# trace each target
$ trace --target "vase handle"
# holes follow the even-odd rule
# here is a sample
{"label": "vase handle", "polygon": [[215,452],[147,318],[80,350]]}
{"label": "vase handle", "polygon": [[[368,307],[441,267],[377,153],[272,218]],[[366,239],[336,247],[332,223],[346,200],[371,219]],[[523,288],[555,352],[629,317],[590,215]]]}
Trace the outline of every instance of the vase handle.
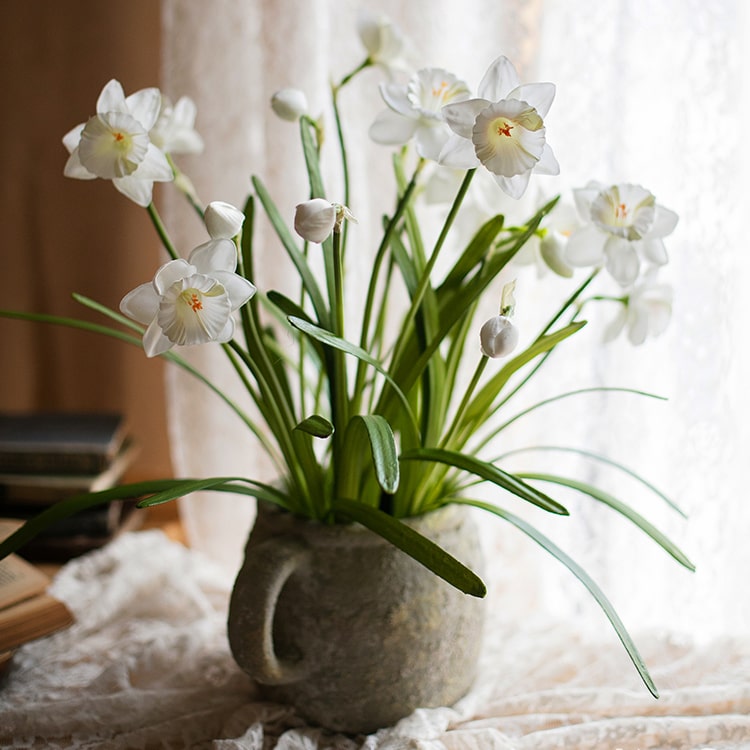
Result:
{"label": "vase handle", "polygon": [[306,544],[295,536],[277,536],[248,548],[244,564],[237,577],[231,595],[228,623],[228,636],[233,655],[238,664],[254,679],[262,684],[279,685],[294,682],[304,677],[307,670],[305,661],[291,662],[278,659],[275,652],[273,637],[273,624],[278,598],[287,580],[297,568],[305,564],[309,558],[310,551]]}

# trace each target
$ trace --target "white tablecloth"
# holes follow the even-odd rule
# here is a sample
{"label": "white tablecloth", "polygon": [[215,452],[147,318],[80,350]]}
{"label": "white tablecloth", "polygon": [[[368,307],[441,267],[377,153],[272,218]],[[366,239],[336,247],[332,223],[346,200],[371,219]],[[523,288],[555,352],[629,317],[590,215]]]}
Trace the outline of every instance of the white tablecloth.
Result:
{"label": "white tablecloth", "polygon": [[600,643],[578,633],[573,624],[546,621],[501,628],[490,627],[478,684],[470,695],[453,708],[421,710],[394,726],[367,737],[350,738],[309,727],[289,708],[259,701],[253,684],[232,662],[225,636],[225,615],[231,579],[211,562],[154,531],[125,534],[108,547],[65,565],[53,584],[53,592],[68,603],[78,619],[74,627],[20,649],[0,684],[0,746],[23,748],[205,748],[213,750],[312,750],[323,747],[440,750],[546,750],[557,748],[610,750],[750,748],[750,641],[727,640],[696,648],[677,639],[641,634],[636,639],[662,694],[657,702],[642,687],[616,639]]}

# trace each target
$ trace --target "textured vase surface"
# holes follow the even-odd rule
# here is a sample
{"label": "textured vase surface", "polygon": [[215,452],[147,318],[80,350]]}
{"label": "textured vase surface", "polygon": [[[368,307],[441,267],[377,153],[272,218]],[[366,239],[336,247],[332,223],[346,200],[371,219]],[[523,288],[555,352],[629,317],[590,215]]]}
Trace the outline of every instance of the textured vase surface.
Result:
{"label": "textured vase surface", "polygon": [[[292,705],[307,719],[327,729],[351,733],[367,733],[389,726],[418,708],[452,705],[470,689],[475,673],[481,642],[483,601],[461,593],[378,536],[356,524],[328,526],[300,519],[262,504],[246,548],[245,561],[237,577],[231,597],[228,625],[230,647],[238,664],[260,684],[265,698]],[[407,522],[481,575],[481,553],[477,530],[466,508],[450,506]]]}

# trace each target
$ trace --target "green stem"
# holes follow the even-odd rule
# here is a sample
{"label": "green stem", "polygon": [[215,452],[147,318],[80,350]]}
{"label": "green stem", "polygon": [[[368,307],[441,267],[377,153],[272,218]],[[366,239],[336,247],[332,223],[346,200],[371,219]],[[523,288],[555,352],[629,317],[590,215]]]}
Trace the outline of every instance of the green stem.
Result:
{"label": "green stem", "polygon": [[[333,466],[335,479],[338,488],[338,478],[341,473],[338,469],[343,456],[345,431],[348,423],[348,413],[349,409],[347,387],[347,378],[345,356],[344,352],[335,349],[331,353],[333,361],[334,370],[330,379],[332,418],[335,429],[333,437]],[[345,338],[344,319],[343,271],[342,254],[342,241],[341,232],[335,229],[333,235],[333,252],[334,280],[332,317],[334,324],[334,333],[341,338]]]}
{"label": "green stem", "polygon": [[152,201],[147,207],[147,210],[154,226],[164,247],[172,259],[176,259],[179,257],[173,245],[165,227]]}
{"label": "green stem", "polygon": [[442,439],[440,447],[446,449],[450,448],[450,440],[458,429],[464,414],[469,405],[474,392],[479,382],[489,360],[486,355],[482,355],[478,363],[470,383],[455,414],[451,424],[449,428]]}

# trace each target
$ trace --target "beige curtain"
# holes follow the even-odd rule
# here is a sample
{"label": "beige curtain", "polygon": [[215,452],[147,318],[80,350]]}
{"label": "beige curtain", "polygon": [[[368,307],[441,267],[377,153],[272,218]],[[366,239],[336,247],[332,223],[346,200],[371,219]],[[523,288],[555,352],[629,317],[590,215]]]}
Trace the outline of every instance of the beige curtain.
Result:
{"label": "beige curtain", "polygon": [[[71,299],[71,292],[78,292],[115,308],[124,293],[151,276],[161,257],[147,213],[100,180],[85,182],[62,177],[67,154],[60,139],[72,127],[92,114],[100,90],[110,77],[119,78],[128,93],[146,86],[159,85],[160,59],[160,11],[158,3],[142,0],[127,3],[127,12],[96,0],[84,0],[74,3],[1,3],[0,8],[0,84],[4,101],[0,118],[0,225],[2,229],[0,308],[96,318]],[[141,351],[110,339],[56,327],[0,319],[0,410],[112,410],[124,412],[142,450],[129,476],[136,479],[170,475],[171,467],[166,435],[162,363],[147,361]]]}

